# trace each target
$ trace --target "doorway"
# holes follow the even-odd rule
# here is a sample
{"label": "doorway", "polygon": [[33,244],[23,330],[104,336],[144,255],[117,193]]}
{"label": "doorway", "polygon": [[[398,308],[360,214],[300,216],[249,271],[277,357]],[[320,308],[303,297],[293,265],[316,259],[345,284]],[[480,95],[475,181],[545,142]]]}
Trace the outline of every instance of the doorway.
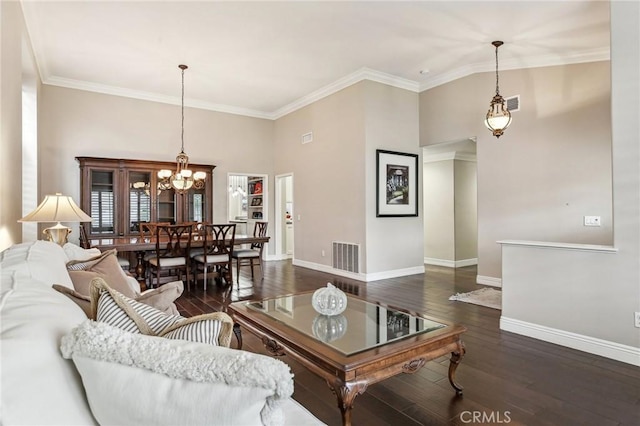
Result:
{"label": "doorway", "polygon": [[275,242],[275,255],[278,260],[281,260],[294,258],[294,222],[293,175],[292,173],[277,175],[275,178],[275,225],[275,231],[276,235]]}
{"label": "doorway", "polygon": [[423,195],[425,264],[437,265],[455,268],[477,264],[477,242],[478,238],[477,223],[477,161],[475,136],[462,140],[435,144],[423,147]]}

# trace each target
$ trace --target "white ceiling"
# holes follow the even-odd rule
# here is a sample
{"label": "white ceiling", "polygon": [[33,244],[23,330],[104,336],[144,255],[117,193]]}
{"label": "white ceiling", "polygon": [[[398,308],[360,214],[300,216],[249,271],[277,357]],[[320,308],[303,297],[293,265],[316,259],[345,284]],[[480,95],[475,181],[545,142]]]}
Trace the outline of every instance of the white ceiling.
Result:
{"label": "white ceiling", "polygon": [[240,1],[44,1],[22,0],[28,32],[43,83],[176,104],[180,103],[180,63],[190,66],[185,73],[185,104],[189,106],[273,119],[365,78],[383,82],[418,92],[475,72],[496,70],[492,40],[503,40],[506,44],[499,49],[500,70],[609,59],[609,1],[387,1],[246,2]]}

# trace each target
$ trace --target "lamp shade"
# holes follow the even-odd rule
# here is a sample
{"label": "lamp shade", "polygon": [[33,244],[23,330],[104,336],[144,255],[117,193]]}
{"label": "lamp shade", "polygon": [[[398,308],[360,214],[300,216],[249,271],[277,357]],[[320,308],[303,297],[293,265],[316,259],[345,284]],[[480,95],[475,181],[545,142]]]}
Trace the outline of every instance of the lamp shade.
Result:
{"label": "lamp shade", "polygon": [[46,195],[44,200],[38,206],[35,210],[19,220],[19,222],[91,222],[92,218],[79,208],[73,200],[71,196],[65,196],[60,193],[53,195]]}

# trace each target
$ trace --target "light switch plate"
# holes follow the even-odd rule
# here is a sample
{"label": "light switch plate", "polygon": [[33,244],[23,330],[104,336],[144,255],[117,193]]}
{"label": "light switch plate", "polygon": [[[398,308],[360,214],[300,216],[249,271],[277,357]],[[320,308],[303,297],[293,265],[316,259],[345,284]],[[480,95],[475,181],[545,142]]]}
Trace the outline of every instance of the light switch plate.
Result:
{"label": "light switch plate", "polygon": [[584,216],[584,226],[588,226],[599,227],[601,226],[601,217],[599,216]]}

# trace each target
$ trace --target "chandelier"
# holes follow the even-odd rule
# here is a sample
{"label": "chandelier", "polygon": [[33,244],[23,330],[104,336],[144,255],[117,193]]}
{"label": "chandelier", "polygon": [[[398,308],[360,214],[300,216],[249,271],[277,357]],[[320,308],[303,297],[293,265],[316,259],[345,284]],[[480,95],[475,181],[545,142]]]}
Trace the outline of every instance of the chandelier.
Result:
{"label": "chandelier", "polygon": [[167,190],[172,188],[177,192],[181,194],[186,192],[193,187],[196,189],[200,189],[204,188],[204,180],[206,176],[205,172],[194,172],[188,168],[189,158],[184,151],[184,71],[189,67],[186,65],[178,65],[179,69],[181,70],[182,78],[181,113],[181,151],[176,158],[176,169],[175,173],[167,169],[163,169],[158,172],[159,183],[158,185],[161,190]]}
{"label": "chandelier", "polygon": [[504,43],[501,41],[495,41],[491,44],[495,46],[496,66],[496,93],[491,102],[486,116],[485,123],[488,129],[492,131],[493,135],[499,138],[504,132],[511,122],[511,114],[506,107],[504,98],[500,95],[499,90],[498,61],[498,48]]}

